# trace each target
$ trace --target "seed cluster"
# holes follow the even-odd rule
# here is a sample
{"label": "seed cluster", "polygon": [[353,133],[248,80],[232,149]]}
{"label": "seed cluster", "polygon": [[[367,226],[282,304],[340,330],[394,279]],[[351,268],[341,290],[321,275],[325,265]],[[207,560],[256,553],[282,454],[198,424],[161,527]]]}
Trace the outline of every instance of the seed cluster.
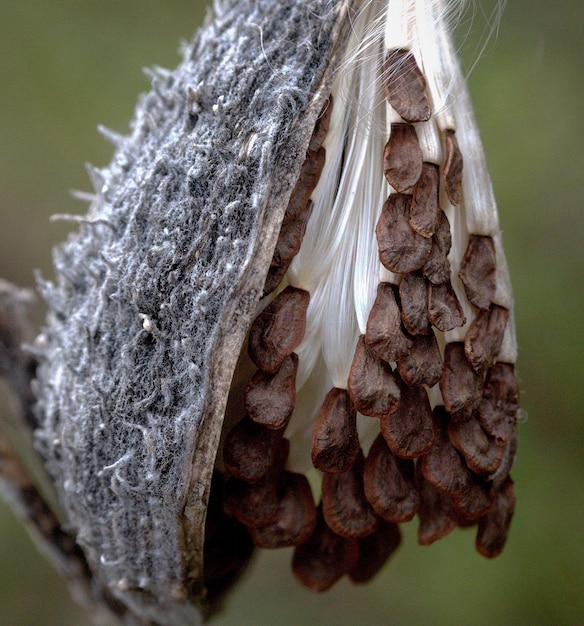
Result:
{"label": "seed cluster", "polygon": [[[495,557],[503,549],[514,507],[513,483],[508,475],[515,455],[518,393],[513,364],[498,360],[510,311],[494,302],[497,286],[497,257],[493,237],[471,234],[457,273],[468,301],[464,309],[453,287],[449,255],[452,243],[450,222],[440,206],[442,190],[449,203],[461,211],[463,159],[454,128],[442,129],[443,163],[424,162],[415,126],[430,119],[432,111],[423,74],[409,50],[397,49],[387,52],[383,69],[386,99],[403,120],[393,124],[383,155],[384,176],[393,190],[384,203],[375,231],[381,265],[396,277],[395,282],[380,282],[364,333],[358,340],[346,387],[330,389],[313,423],[311,456],[314,467],[322,472],[321,503],[316,506],[306,476],[285,470],[289,444],[284,435],[295,405],[298,358],[295,352],[304,337],[310,293],[291,285],[282,290],[256,319],[249,333],[248,354],[258,369],[245,390],[245,417],[229,432],[224,445],[224,464],[230,475],[225,487],[227,511],[247,527],[256,546],[271,548],[296,546],[292,568],[299,581],[311,590],[324,591],[347,573],[354,582],[367,582],[400,544],[399,524],[419,516],[418,542],[427,546],[458,527],[478,526],[476,547],[484,556]],[[324,142],[333,103],[329,100],[316,127],[302,171],[285,216],[264,289],[271,294],[281,282],[300,246],[312,208],[311,197],[325,163]],[[379,420],[380,432],[365,458],[356,427],[358,413]],[[465,309],[473,312],[464,340],[447,342],[443,334],[466,325]]]}

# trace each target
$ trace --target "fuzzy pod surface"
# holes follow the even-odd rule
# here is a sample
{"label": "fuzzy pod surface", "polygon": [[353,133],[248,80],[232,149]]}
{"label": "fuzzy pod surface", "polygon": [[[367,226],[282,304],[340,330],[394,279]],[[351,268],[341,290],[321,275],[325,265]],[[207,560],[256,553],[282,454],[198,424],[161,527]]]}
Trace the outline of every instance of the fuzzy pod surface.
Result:
{"label": "fuzzy pod surface", "polygon": [[140,99],[128,137],[119,138],[111,165],[93,172],[95,199],[79,228],[55,253],[56,283],[43,283],[42,291],[50,307],[36,385],[38,419],[37,446],[55,483],[64,510],[97,580],[144,623],[181,625],[201,623],[206,594],[203,561],[204,528],[212,474],[229,388],[239,352],[261,293],[283,215],[305,157],[307,146],[349,34],[351,13],[359,3],[348,0],[228,0],[216,6],[215,15],[184,49],[184,60],[176,71],[154,75],[152,91]]}

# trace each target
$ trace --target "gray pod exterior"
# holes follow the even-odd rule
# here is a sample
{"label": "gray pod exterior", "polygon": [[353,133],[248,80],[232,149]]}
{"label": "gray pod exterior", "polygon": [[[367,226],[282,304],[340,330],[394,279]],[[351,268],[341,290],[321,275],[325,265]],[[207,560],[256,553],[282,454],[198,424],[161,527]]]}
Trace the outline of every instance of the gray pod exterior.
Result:
{"label": "gray pod exterior", "polygon": [[203,549],[205,519],[212,474],[230,384],[239,352],[261,293],[287,203],[305,157],[308,143],[349,35],[351,16],[361,2],[346,0],[230,0],[217,6],[215,15],[184,49],[184,60],[175,72],[155,72],[152,91],[140,99],[129,136],[119,139],[110,167],[92,171],[96,197],[77,233],[55,251],[56,284],[44,283],[41,288],[51,310],[39,345],[43,346],[36,384],[39,423],[35,438],[70,524],[99,583],[130,609],[140,622],[178,626],[200,624],[204,602]]}

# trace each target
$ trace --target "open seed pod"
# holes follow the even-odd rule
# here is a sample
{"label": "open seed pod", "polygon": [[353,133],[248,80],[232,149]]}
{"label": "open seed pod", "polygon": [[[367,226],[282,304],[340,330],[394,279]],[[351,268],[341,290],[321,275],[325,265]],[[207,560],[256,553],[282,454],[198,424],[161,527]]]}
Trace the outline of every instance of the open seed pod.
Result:
{"label": "open seed pod", "polygon": [[[202,623],[245,567],[253,549],[294,546],[293,571],[306,588],[323,592],[344,575],[363,583],[373,577],[402,541],[398,524],[421,517],[420,543],[431,543],[457,526],[478,525],[477,548],[488,557],[501,552],[515,503],[509,474],[515,451],[516,390],[513,371],[516,354],[511,294],[493,195],[469,101],[439,1],[409,23],[413,0],[387,4],[381,29],[379,5],[361,0],[227,0],[184,51],[184,61],[175,72],[155,72],[152,91],[140,100],[128,138],[112,135],[117,150],[108,169],[91,170],[96,195],[77,232],[55,252],[56,282],[40,285],[50,309],[45,329],[38,338],[34,363],[14,385],[25,407],[32,407],[31,384],[38,400],[28,422],[66,518],[50,522],[64,534],[57,553],[81,572],[85,596],[128,624],[178,626]],[[25,479],[0,465],[5,480],[23,495]],[[77,575],[57,558],[59,569],[73,580]]]}

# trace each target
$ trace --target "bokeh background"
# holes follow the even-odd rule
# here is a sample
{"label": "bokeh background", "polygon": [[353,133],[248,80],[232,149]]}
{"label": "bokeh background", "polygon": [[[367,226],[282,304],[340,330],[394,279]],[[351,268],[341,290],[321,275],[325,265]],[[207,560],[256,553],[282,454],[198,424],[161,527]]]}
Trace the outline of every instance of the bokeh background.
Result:
{"label": "bokeh background", "polygon": [[[580,0],[518,0],[508,5],[497,36],[487,47],[469,79],[498,197],[507,255],[515,288],[522,404],[529,417],[520,426],[520,448],[514,471],[518,507],[505,553],[491,563],[474,552],[474,533],[459,531],[429,548],[417,547],[414,525],[405,529],[405,544],[380,576],[366,588],[356,588],[343,581],[323,597],[300,590],[289,571],[290,552],[261,554],[215,621],[215,626],[276,625],[531,625],[584,623],[584,419],[583,240],[584,208],[584,49],[584,3]],[[24,286],[33,286],[33,267],[50,276],[51,247],[66,236],[68,226],[48,221],[52,213],[79,213],[85,209],[67,193],[71,189],[90,189],[83,162],[106,165],[113,150],[95,131],[98,122],[125,133],[138,94],[149,87],[141,67],[156,64],[172,68],[178,62],[178,39],[189,37],[204,17],[204,0],[0,0],[0,276]],[[6,506],[0,503],[0,624],[7,626],[86,626],[90,618],[72,603],[64,586],[37,552]],[[487,28],[479,4],[474,21],[465,20],[463,54],[466,67],[473,65]],[[481,3],[486,14],[495,6],[493,1]]]}

